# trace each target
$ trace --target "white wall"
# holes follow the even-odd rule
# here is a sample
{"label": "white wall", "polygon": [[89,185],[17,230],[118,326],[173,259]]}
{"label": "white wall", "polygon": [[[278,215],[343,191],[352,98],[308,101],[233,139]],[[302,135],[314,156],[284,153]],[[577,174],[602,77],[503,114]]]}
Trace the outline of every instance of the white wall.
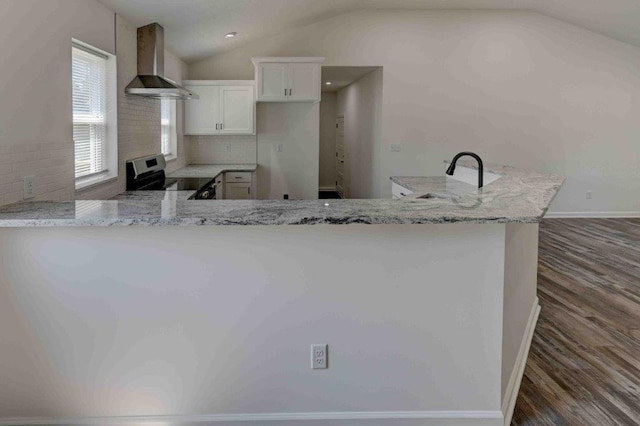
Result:
{"label": "white wall", "polygon": [[[266,413],[273,413],[276,425],[280,414],[309,413],[309,417],[343,413],[343,420],[299,423],[341,426],[361,424],[350,418],[358,413],[389,413],[386,422],[369,421],[364,424],[399,425],[398,412],[416,412],[412,425],[480,425],[488,412],[500,416],[501,350],[505,225],[380,225],[265,227],[16,228],[0,230],[0,335],[3,341],[0,368],[0,424],[13,417],[42,417],[228,414],[228,421],[253,412],[265,425]],[[309,364],[309,346],[318,343],[329,343],[329,370],[312,371]],[[115,418],[103,424],[118,424]]]}
{"label": "white wall", "polygon": [[69,200],[74,198],[74,162],[73,153],[71,95],[71,38],[80,40],[115,55],[114,14],[95,0],[2,0],[0,7],[0,87],[0,204],[13,203],[23,198],[23,176],[35,175],[35,199],[60,200]]}
{"label": "white wall", "polygon": [[[348,86],[340,90],[337,97],[337,113],[345,119],[344,135],[345,155],[345,192],[348,198],[364,199],[369,198],[376,198],[377,193],[384,192],[385,188],[376,189],[376,185],[380,184],[378,177],[381,160],[382,133],[383,81],[383,70],[380,68],[370,73]],[[390,188],[389,182],[382,182],[388,192]]]}
{"label": "white wall", "polygon": [[[383,135],[375,197],[389,197],[388,177],[395,174],[416,175],[442,174],[442,161],[463,150],[474,150],[489,161],[567,175],[568,180],[551,208],[557,212],[640,211],[640,144],[637,139],[640,131],[640,48],[535,13],[507,11],[368,11],[351,13],[262,40],[193,64],[190,68],[190,78],[254,78],[250,56],[324,56],[326,66],[384,66]],[[388,152],[390,143],[402,143],[402,154]],[[593,190],[593,200],[585,200],[586,190]]]}
{"label": "white wall", "polygon": [[[539,229],[538,224],[507,224],[505,238],[505,274],[503,318],[502,384],[501,388],[503,401],[511,396],[506,394],[512,390],[508,387],[519,385],[518,368],[520,367],[518,358],[523,344],[523,338],[532,338],[527,333],[531,315],[535,315],[535,311],[539,306],[537,295],[538,239]],[[517,378],[518,382],[511,383]]]}
{"label": "white wall", "polygon": [[[136,74],[136,28],[119,16],[115,24],[115,14],[94,0],[2,0],[0,16],[0,55],[3,59],[0,74],[0,205],[23,200],[23,176],[34,175],[36,200],[70,200],[76,198],[109,198],[123,191],[125,187],[124,160],[138,156],[160,152],[160,112],[159,101],[124,97],[124,88]],[[118,128],[119,176],[118,180],[76,193],[74,178],[74,151],[72,130],[71,45],[72,37],[117,56],[118,72]],[[165,64],[168,77],[180,81],[187,76],[187,65],[169,52],[165,52]],[[169,164],[170,169],[181,167],[185,164],[181,111],[178,107],[178,159]],[[116,30],[119,34],[116,47]]]}
{"label": "white wall", "polygon": [[[283,199],[284,194],[288,194],[290,199],[318,199],[319,165],[319,144],[320,108],[318,103],[261,103],[257,104],[257,125],[258,199]],[[277,150],[278,145],[282,145],[282,153]]]}
{"label": "white wall", "polygon": [[337,98],[336,92],[323,92],[321,98],[320,109],[319,150],[320,154],[319,163],[319,187],[326,189],[335,189],[336,175],[336,138]]}

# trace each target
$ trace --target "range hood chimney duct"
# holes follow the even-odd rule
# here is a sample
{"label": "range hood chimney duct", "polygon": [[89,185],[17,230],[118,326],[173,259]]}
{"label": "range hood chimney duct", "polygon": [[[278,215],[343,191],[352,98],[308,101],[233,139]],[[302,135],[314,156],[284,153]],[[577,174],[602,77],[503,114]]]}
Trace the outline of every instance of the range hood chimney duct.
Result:
{"label": "range hood chimney duct", "polygon": [[151,98],[162,99],[198,99],[198,96],[192,93],[183,87],[172,81],[164,77],[164,29],[157,22],[137,29],[137,68],[138,74],[130,84],[125,88],[125,94]]}

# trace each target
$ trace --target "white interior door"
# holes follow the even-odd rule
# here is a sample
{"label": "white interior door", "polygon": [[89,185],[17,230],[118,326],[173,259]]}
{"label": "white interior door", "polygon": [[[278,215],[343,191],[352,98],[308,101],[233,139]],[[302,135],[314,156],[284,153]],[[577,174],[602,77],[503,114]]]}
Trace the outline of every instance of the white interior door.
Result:
{"label": "white interior door", "polygon": [[288,79],[290,92],[289,97],[289,101],[311,101],[318,100],[320,97],[319,90],[320,74],[320,67],[318,64],[298,63],[289,64],[288,73]]}
{"label": "white interior door", "polygon": [[197,94],[200,99],[194,99],[184,102],[184,131],[185,135],[205,135],[218,133],[217,127],[220,107],[219,86],[186,86],[187,90]]}
{"label": "white interior door", "polygon": [[222,86],[220,89],[220,110],[221,134],[254,134],[254,94],[253,87],[249,86]]}
{"label": "white interior door", "polygon": [[258,86],[258,99],[264,101],[287,101],[287,93],[284,91],[288,89],[287,78],[288,64],[280,63],[264,63],[259,65]]}
{"label": "white interior door", "polygon": [[344,135],[344,116],[339,116],[336,121],[336,190],[342,199],[347,197],[344,190],[345,186],[345,158]]}

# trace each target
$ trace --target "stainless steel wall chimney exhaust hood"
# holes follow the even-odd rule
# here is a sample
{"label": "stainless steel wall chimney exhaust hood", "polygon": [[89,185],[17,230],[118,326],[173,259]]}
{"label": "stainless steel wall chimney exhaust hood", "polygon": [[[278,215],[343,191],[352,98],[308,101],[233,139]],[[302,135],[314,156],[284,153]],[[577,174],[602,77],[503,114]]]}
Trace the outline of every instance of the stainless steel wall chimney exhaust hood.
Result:
{"label": "stainless steel wall chimney exhaust hood", "polygon": [[198,99],[197,95],[191,92],[174,82],[164,77],[164,31],[163,27],[156,23],[154,23],[137,29],[137,66],[138,74],[130,84],[125,88],[125,94],[151,98],[162,99]]}

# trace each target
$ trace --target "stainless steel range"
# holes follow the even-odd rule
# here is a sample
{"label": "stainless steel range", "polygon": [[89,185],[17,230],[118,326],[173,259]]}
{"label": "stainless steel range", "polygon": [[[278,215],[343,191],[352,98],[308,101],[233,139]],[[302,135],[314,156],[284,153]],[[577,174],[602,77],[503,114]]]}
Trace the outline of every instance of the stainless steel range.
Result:
{"label": "stainless steel range", "polygon": [[165,172],[166,162],[163,154],[156,155],[130,160],[126,162],[127,191],[195,191],[189,200],[216,199],[216,188],[215,177],[197,178],[167,178]]}

